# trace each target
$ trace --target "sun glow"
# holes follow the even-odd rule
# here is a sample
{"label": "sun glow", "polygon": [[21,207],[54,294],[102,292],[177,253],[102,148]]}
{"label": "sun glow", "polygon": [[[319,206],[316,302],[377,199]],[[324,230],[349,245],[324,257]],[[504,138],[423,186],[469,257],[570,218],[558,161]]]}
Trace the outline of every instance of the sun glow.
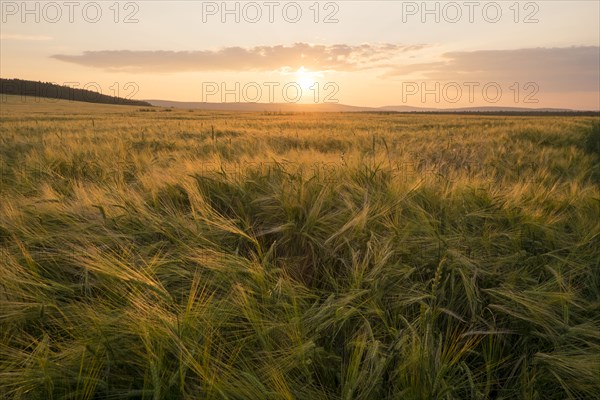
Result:
{"label": "sun glow", "polygon": [[301,66],[296,72],[296,83],[299,85],[303,92],[305,94],[309,92],[315,83],[316,82],[315,78],[319,73],[307,71],[305,67]]}

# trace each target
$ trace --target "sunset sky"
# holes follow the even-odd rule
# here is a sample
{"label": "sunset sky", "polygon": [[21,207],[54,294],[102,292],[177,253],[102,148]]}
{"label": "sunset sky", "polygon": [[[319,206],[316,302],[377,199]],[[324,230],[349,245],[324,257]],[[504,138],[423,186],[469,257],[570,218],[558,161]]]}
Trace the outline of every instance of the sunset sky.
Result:
{"label": "sunset sky", "polygon": [[[104,93],[136,98],[187,101],[332,102],[364,106],[404,105],[426,107],[502,106],[600,109],[600,1],[403,2],[344,1],[332,2],[220,2],[184,1],[93,2],[26,2],[1,1],[0,74],[3,78],[19,78],[98,88]],[[224,86],[230,91],[224,97]]]}

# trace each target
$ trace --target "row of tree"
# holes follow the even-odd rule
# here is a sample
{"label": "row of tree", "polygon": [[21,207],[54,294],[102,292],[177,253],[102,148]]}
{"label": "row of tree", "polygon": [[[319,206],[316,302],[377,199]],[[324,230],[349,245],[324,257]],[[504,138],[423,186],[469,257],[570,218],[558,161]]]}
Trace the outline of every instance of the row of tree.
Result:
{"label": "row of tree", "polygon": [[91,84],[86,86],[98,90],[93,90],[81,89],[57,84],[49,82],[34,81],[15,79],[8,79],[0,78],[0,93],[8,95],[16,95],[40,98],[62,99],[64,100],[88,102],[94,103],[145,106],[152,106],[147,102],[102,94],[99,85]]}

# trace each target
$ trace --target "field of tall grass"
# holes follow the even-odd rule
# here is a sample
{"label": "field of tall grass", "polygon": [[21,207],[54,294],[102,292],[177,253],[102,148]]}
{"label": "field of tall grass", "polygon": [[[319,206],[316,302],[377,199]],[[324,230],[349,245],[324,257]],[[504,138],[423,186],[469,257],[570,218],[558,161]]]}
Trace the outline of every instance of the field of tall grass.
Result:
{"label": "field of tall grass", "polygon": [[600,392],[600,118],[439,115],[227,113],[80,104],[64,101],[36,103],[10,96],[1,103],[0,140],[0,398],[7,399],[518,399],[597,399]]}

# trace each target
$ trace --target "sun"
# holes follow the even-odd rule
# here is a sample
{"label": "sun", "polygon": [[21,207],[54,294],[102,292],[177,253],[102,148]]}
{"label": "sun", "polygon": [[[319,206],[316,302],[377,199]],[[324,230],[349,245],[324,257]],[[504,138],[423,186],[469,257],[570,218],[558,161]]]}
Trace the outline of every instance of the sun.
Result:
{"label": "sun", "polygon": [[296,72],[296,82],[300,87],[305,94],[307,93],[316,82],[315,77],[316,73],[310,72],[304,67],[300,67]]}

